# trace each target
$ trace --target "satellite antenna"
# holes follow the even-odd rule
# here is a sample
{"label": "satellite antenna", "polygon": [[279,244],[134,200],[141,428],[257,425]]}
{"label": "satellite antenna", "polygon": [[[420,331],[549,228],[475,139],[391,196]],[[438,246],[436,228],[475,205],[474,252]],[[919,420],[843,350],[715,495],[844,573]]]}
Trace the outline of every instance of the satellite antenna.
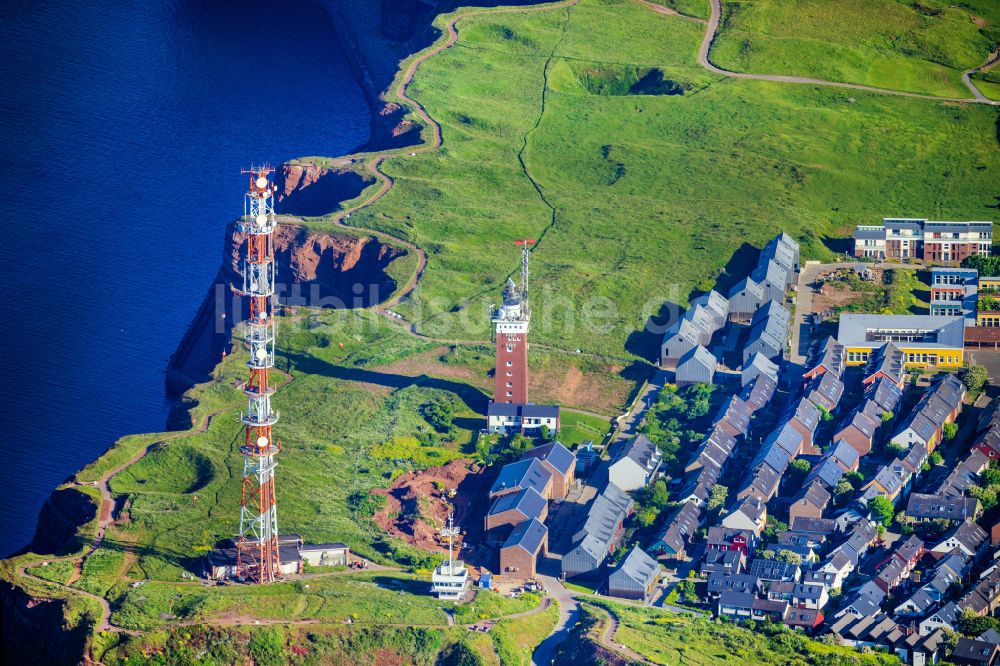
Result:
{"label": "satellite antenna", "polygon": [[453,573],[453,538],[459,533],[459,529],[453,526],[453,510],[449,510],[448,517],[448,522],[446,527],[442,528],[441,535],[448,538],[449,568],[449,574]]}

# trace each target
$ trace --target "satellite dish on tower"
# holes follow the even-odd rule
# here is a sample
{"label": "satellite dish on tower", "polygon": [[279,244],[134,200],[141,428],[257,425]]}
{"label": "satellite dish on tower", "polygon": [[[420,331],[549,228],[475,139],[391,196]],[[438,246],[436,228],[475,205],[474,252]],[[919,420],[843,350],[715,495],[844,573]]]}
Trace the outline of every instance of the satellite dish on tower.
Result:
{"label": "satellite dish on tower", "polygon": [[267,177],[261,176],[256,179],[255,183],[257,188],[262,190],[266,188],[268,184]]}
{"label": "satellite dish on tower", "polygon": [[257,225],[262,226],[266,225],[267,219],[266,215],[262,214],[261,214],[256,217],[256,221]]}
{"label": "satellite dish on tower", "polygon": [[262,436],[257,439],[257,444],[259,448],[264,448],[268,446],[269,441],[268,437],[264,436]]}
{"label": "satellite dish on tower", "polygon": [[256,350],[255,355],[258,360],[262,360],[266,358],[267,354],[266,350],[262,347]]}

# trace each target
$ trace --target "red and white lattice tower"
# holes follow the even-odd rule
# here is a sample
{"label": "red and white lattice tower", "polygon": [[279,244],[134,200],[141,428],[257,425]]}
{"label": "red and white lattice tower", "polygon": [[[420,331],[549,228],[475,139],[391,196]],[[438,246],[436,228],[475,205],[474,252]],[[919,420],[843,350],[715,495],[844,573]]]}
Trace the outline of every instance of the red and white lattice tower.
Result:
{"label": "red and white lattice tower", "polygon": [[520,240],[515,243],[522,248],[521,284],[517,285],[510,279],[503,293],[503,304],[492,313],[496,345],[494,403],[528,404],[528,335],[530,316],[528,285],[529,272],[528,267],[530,249],[535,240]]}
{"label": "red and white lattice tower", "polygon": [[272,440],[272,427],[277,420],[277,414],[272,410],[271,399],[274,389],[270,382],[275,355],[275,325],[273,308],[275,287],[274,240],[275,220],[273,208],[274,185],[268,180],[273,168],[266,166],[243,171],[251,177],[245,199],[246,256],[243,268],[243,286],[241,295],[249,299],[249,317],[245,324],[250,356],[248,363],[250,380],[243,387],[248,399],[247,410],[241,421],[245,424],[244,461],[240,522],[237,546],[237,578],[258,583],[273,582],[279,574],[279,546],[274,474],[276,464],[274,458],[281,448]]}

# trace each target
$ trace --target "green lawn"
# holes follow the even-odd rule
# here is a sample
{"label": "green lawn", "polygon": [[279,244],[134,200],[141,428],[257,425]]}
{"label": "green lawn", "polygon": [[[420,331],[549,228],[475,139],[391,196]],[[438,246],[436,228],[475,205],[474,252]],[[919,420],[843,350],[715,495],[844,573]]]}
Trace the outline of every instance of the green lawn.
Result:
{"label": "green lawn", "polygon": [[974,74],[971,77],[981,92],[988,97],[994,100],[1000,100],[1000,67],[996,66],[987,71]]}
{"label": "green lawn", "polygon": [[590,440],[597,444],[601,444],[604,438],[610,429],[610,425],[607,419],[592,416],[563,410],[560,415],[560,423],[561,429],[557,437],[559,441],[569,448],[578,445],[583,441]]}
{"label": "green lawn", "polygon": [[757,0],[723,2],[724,19],[710,59],[720,67],[737,71],[803,76],[941,96],[968,98],[972,93],[961,83],[961,72],[982,65],[1000,34],[996,27],[1000,21],[1000,6],[990,0],[972,0],[958,4],[943,0],[838,0]]}
{"label": "green lawn", "polygon": [[[425,333],[443,337],[489,339],[486,305],[497,301],[503,279],[517,268],[517,237],[543,237],[533,255],[534,314],[532,340],[560,347],[612,354],[649,349],[649,341],[636,332],[665,300],[685,304],[693,288],[709,288],[742,242],[760,245],[780,227],[802,240],[806,257],[829,258],[831,239],[847,233],[852,225],[891,214],[970,219],[987,216],[1000,157],[995,136],[996,109],[982,106],[955,106],[841,90],[714,78],[696,65],[694,56],[703,26],[654,13],[635,2],[584,0],[578,6],[546,12],[475,18],[461,22],[461,44],[422,64],[410,90],[443,125],[444,147],[438,152],[389,160],[384,166],[396,186],[376,204],[351,216],[349,222],[405,236],[428,250],[428,268],[412,299],[399,308]],[[653,72],[687,91],[683,94],[618,94]]]}

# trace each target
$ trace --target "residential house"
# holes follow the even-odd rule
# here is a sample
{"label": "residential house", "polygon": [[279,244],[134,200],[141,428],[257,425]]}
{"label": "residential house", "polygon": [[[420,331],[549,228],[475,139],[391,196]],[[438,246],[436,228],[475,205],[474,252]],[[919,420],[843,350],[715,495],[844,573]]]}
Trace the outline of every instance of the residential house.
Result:
{"label": "residential house", "polygon": [[749,496],[740,501],[729,514],[724,517],[721,522],[722,526],[727,528],[751,531],[759,538],[766,526],[767,510],[766,505],[759,497]]}
{"label": "residential house", "polygon": [[738,550],[711,550],[706,552],[705,556],[700,568],[701,575],[706,578],[715,573],[730,574],[729,575],[742,573],[745,563],[745,559],[743,553]]}
{"label": "residential house", "polygon": [[772,360],[782,358],[787,345],[789,329],[789,312],[776,301],[771,300],[761,307],[754,313],[749,333],[743,348],[743,362],[745,363],[757,352]]}
{"label": "residential house", "polygon": [[918,522],[925,522],[940,519],[963,522],[967,519],[977,520],[981,512],[979,501],[973,497],[938,494],[931,494],[913,493],[908,500],[905,513],[911,519]]}
{"label": "residential house", "polygon": [[791,603],[793,606],[818,610],[823,608],[829,600],[829,593],[828,588],[823,585],[803,583],[798,583],[793,591]]}
{"label": "residential house", "polygon": [[717,363],[716,357],[703,346],[698,345],[683,355],[678,361],[675,372],[675,383],[679,386],[684,386],[701,383],[706,384],[713,384]]}
{"label": "residential house", "polygon": [[746,387],[754,382],[758,376],[763,375],[770,377],[776,382],[778,377],[779,365],[759,352],[755,352],[743,365],[741,371],[741,386]]}
{"label": "residential house", "polygon": [[789,520],[793,521],[798,517],[817,518],[822,518],[824,511],[831,501],[831,493],[818,481],[814,481],[809,485],[794,499],[789,507]]}
{"label": "residential house", "polygon": [[609,481],[622,490],[629,491],[644,487],[654,480],[659,470],[662,459],[662,454],[658,447],[649,440],[645,435],[640,434],[631,438],[621,449],[609,468]]}
{"label": "residential house", "polygon": [[500,528],[511,527],[533,519],[543,522],[547,516],[548,505],[544,497],[533,488],[527,487],[518,492],[501,495],[494,500],[485,518],[485,530],[488,534],[488,541],[500,543],[506,538],[508,530],[504,530],[502,534],[494,532]]}
{"label": "residential house", "polygon": [[718,596],[717,609],[717,613],[719,617],[724,617],[734,621],[740,621],[752,619],[754,601],[758,600],[756,596],[748,593],[727,591]]}
{"label": "residential house", "polygon": [[843,443],[850,446],[859,456],[867,455],[873,447],[875,436],[881,422],[862,411],[854,411],[849,419],[833,436],[833,441],[839,445]]}
{"label": "residential house", "polygon": [[810,471],[805,480],[806,485],[815,482],[822,483],[827,489],[831,490],[835,488],[845,473],[845,471],[841,465],[831,457],[827,456],[820,460]]}
{"label": "residential house", "polygon": [[720,407],[714,418],[715,427],[721,429],[734,438],[746,436],[753,413],[745,401],[734,395],[727,398]]}
{"label": "residential house", "polygon": [[719,526],[713,526],[708,529],[706,537],[706,551],[717,550],[739,550],[747,557],[751,556],[758,542],[756,534],[749,530],[736,529]]}
{"label": "residential house", "polygon": [[761,558],[759,557],[751,560],[748,569],[748,573],[763,582],[798,582],[801,576],[801,566],[781,560]]}
{"label": "residential house", "polygon": [[979,560],[985,553],[988,543],[988,534],[974,522],[971,517],[953,527],[943,535],[939,542],[929,550],[937,558],[943,557],[957,550],[975,561]]}
{"label": "residential house", "polygon": [[731,317],[738,320],[746,320],[752,318],[754,314],[761,306],[765,302],[763,285],[755,281],[748,275],[731,288],[728,295],[729,311]]}
{"label": "residential house", "polygon": [[701,307],[711,315],[715,330],[722,329],[728,321],[729,309],[728,299],[714,289],[691,300],[690,304],[692,308]]}
{"label": "residential house", "polygon": [[808,381],[827,373],[835,375],[838,379],[842,376],[845,366],[845,348],[832,337],[828,337],[819,347],[817,354],[807,362],[806,369],[803,373],[803,379]]}
{"label": "residential house", "polygon": [[665,525],[649,548],[649,552],[659,558],[668,558],[682,560],[687,558],[687,550],[691,539],[700,527],[702,510],[696,503],[686,502]]}
{"label": "residential house", "polygon": [[722,594],[729,592],[735,592],[755,595],[760,588],[760,581],[754,576],[747,574],[728,574],[714,573],[709,576],[707,584],[707,593],[710,598],[717,598]]}
{"label": "residential house", "polygon": [[905,379],[905,363],[906,357],[902,350],[890,341],[870,351],[865,350],[853,351],[848,353],[849,364],[866,364],[865,373],[861,383],[866,386],[875,384],[879,380],[885,380],[890,382],[902,391]]}
{"label": "residential house", "polygon": [[802,533],[828,537],[836,531],[835,521],[831,519],[818,519],[803,517],[798,517],[790,520],[791,528],[792,531]]}
{"label": "residential house", "polygon": [[898,462],[898,460],[882,467],[871,481],[863,487],[864,492],[861,498],[866,502],[872,498],[878,496],[886,497],[895,503],[908,491],[912,477],[912,473]]}
{"label": "residential house", "polygon": [[[770,463],[762,462],[753,467],[751,477],[737,495],[738,500],[749,496],[755,496],[765,502],[770,501],[777,493],[783,471],[787,466],[787,457],[781,471],[775,469]],[[772,447],[777,450],[781,447]]]}
{"label": "residential house", "polygon": [[750,278],[762,286],[764,300],[780,303],[784,301],[785,293],[789,278],[787,270],[776,261],[761,257],[759,264],[750,272]]}
{"label": "residential house", "polygon": [[832,413],[838,406],[844,391],[844,385],[837,375],[831,372],[821,374],[810,381],[805,388],[805,397],[813,404]]}
{"label": "residential house", "polygon": [[608,581],[608,595],[614,597],[646,601],[650,599],[658,583],[661,569],[659,564],[636,545],[622,561],[615,571],[610,574]]}
{"label": "residential house", "polygon": [[551,442],[530,449],[522,455],[522,460],[537,459],[552,475],[552,499],[564,499],[573,485],[575,477],[576,459],[575,455],[559,442]]}
{"label": "residential house", "polygon": [[761,251],[758,258],[758,265],[771,260],[776,261],[786,271],[786,288],[790,288],[795,282],[795,275],[799,270],[799,244],[787,234],[782,232],[770,240]]}
{"label": "residential house", "polygon": [[814,434],[822,416],[820,410],[811,402],[804,397],[798,403],[787,425],[794,428],[801,434],[803,441],[801,452],[806,453],[818,454],[819,450],[814,445]]}
{"label": "residential house", "polygon": [[536,517],[515,526],[503,544],[500,550],[500,570],[505,576],[530,579],[536,575],[536,566],[539,558],[545,555],[548,542],[548,529]]}
{"label": "residential house", "polygon": [[822,625],[824,621],[824,615],[820,610],[816,609],[802,608],[789,606],[785,613],[783,621],[785,625],[793,629],[802,630],[811,633],[819,629]]}
{"label": "residential house", "polygon": [[754,413],[768,406],[774,394],[777,387],[777,379],[765,374],[760,374],[753,380],[751,384],[745,387],[740,396],[751,409]]}
{"label": "residential house", "polygon": [[856,569],[856,564],[843,550],[838,550],[831,553],[825,561],[817,567],[816,571],[824,574],[828,574],[832,576],[832,580],[831,589],[841,588],[847,579]]}
{"label": "residential house", "polygon": [[902,398],[902,390],[894,377],[884,376],[879,376],[867,386],[864,396],[865,400],[873,403],[878,409],[875,415],[880,421],[883,414],[895,414]]}
{"label": "residential house", "polygon": [[845,473],[851,471],[857,471],[860,459],[860,455],[856,448],[844,440],[837,441],[835,438],[836,444],[827,456],[838,464]]}
{"label": "residential house", "polygon": [[936,600],[926,591],[921,588],[917,590],[895,608],[894,613],[894,617],[898,618],[910,618],[921,617],[927,614],[936,604]]}
{"label": "residential house", "polygon": [[939,629],[950,631],[957,630],[960,611],[954,603],[950,602],[933,611],[918,623],[918,633],[923,636],[929,635]]}
{"label": "residential house", "polygon": [[602,492],[594,498],[588,506],[582,526],[572,537],[573,548],[563,556],[561,563],[562,575],[567,578],[591,574],[601,569],[607,556],[614,548],[621,533],[623,523],[625,518],[631,510],[631,499],[610,481]]}
{"label": "residential house", "polygon": [[552,495],[553,475],[540,461],[533,459],[524,459],[504,466],[491,487],[489,494],[490,501],[503,495],[517,493],[524,489],[529,488],[534,490],[545,499],[550,499]]}

